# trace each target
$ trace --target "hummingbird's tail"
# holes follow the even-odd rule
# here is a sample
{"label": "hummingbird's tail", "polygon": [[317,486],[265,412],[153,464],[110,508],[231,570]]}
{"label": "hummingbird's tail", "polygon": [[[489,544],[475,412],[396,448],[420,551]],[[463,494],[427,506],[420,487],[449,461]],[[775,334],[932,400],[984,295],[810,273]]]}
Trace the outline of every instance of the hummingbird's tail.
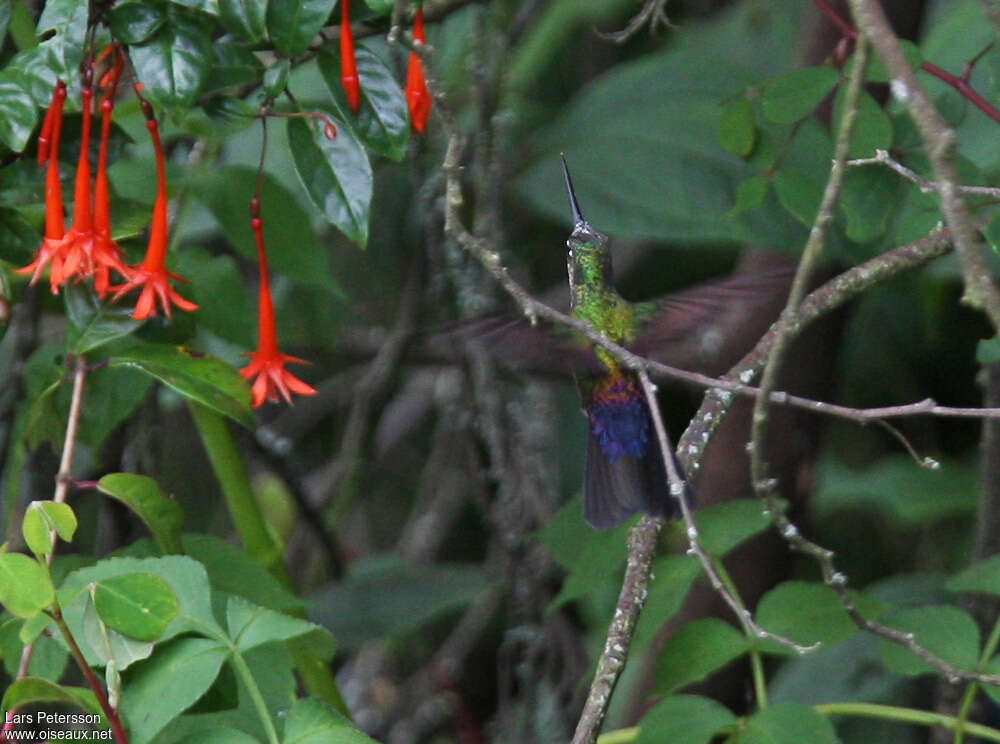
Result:
{"label": "hummingbird's tail", "polygon": [[[671,519],[678,517],[680,512],[676,499],[670,494],[668,481],[659,448],[649,447],[643,456],[624,455],[613,460],[608,458],[596,435],[591,431],[586,459],[584,490],[584,517],[588,524],[599,530],[606,530],[617,526],[633,515],[640,512],[656,517]],[[687,482],[674,453],[670,451],[677,471]],[[686,498],[693,500],[693,491],[687,486]]]}

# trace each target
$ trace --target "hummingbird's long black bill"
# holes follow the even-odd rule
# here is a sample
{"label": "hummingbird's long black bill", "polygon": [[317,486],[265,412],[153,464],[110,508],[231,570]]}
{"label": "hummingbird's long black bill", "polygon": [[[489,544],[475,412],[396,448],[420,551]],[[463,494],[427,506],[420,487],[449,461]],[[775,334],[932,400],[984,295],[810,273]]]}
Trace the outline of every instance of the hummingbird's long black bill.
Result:
{"label": "hummingbird's long black bill", "polygon": [[579,225],[585,221],[581,213],[566,160],[563,154],[560,154],[571,208],[574,225]]}

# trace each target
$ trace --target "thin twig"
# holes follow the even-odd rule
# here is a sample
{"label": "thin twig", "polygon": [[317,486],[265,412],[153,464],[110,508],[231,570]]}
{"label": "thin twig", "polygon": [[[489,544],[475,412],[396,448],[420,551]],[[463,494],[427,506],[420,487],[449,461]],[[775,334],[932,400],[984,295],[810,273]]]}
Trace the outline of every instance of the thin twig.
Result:
{"label": "thin twig", "polygon": [[[857,167],[871,165],[884,165],[897,173],[907,180],[917,185],[923,193],[938,193],[939,189],[937,183],[924,178],[898,161],[894,160],[886,150],[877,149],[874,157],[853,159],[846,162],[846,166]],[[1000,200],[1000,187],[958,185],[958,190],[961,194],[986,196]]]}
{"label": "thin twig", "polygon": [[670,28],[672,24],[665,10],[667,0],[645,0],[643,7],[629,22],[624,29],[616,32],[597,32],[600,37],[611,41],[617,44],[625,44],[637,34],[644,26],[649,25],[650,34],[654,35],[658,32],[660,25],[664,28]]}

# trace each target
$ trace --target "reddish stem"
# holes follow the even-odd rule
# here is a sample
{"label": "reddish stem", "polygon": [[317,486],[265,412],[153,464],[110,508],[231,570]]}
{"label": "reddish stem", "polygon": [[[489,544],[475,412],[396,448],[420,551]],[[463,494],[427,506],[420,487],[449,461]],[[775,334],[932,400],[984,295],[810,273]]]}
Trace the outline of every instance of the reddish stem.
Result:
{"label": "reddish stem", "polygon": [[[931,63],[924,61],[920,69],[938,78],[953,88],[990,118],[1000,124],[1000,111],[992,105],[970,85],[965,77],[959,77],[950,73]],[[845,37],[853,40],[857,38],[858,32],[851,24],[840,16],[827,0],[814,0],[817,7],[841,32]],[[967,65],[968,70],[971,74],[971,67]]]}

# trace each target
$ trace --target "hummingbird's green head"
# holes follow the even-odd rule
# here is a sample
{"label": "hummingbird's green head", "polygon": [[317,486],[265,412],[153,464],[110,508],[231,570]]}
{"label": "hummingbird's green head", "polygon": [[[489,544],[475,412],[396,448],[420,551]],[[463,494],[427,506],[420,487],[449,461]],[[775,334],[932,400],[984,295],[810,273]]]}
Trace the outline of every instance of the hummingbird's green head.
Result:
{"label": "hummingbird's green head", "polygon": [[582,216],[566,161],[562,156],[563,169],[574,223],[574,228],[567,241],[568,254],[567,259],[571,287],[579,287],[586,284],[611,283],[611,268],[610,255],[606,247],[608,240],[607,236],[594,229]]}

